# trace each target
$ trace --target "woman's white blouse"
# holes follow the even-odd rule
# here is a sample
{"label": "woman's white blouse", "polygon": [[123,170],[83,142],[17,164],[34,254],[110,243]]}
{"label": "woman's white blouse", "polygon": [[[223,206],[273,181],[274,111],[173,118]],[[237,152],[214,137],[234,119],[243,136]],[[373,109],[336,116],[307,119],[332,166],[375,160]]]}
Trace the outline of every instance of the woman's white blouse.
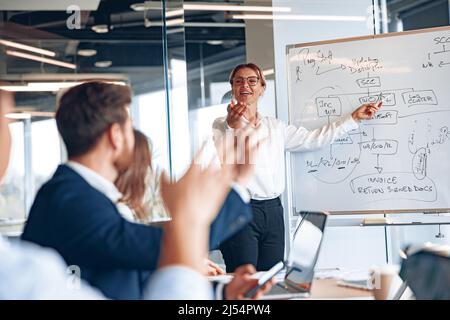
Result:
{"label": "woman's white blouse", "polygon": [[[257,134],[259,138],[268,137],[259,149],[256,159],[255,172],[253,177],[247,187],[251,195],[251,199],[261,200],[272,199],[277,197],[283,193],[285,186],[285,151],[295,152],[318,149],[329,144],[346,133],[357,128],[358,124],[353,119],[351,115],[338,121],[314,130],[308,130],[305,128],[286,124],[282,121],[271,117],[260,117],[258,114]],[[234,130],[227,125],[226,117],[216,118],[213,124],[214,138],[215,140],[225,133],[229,134]],[[245,124],[249,122],[242,116],[242,123]]]}

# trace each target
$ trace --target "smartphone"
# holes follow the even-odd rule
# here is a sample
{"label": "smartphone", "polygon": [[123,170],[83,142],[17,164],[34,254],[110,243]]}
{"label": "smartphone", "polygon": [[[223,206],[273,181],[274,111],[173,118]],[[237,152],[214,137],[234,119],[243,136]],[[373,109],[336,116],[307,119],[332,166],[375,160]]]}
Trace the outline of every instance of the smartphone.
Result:
{"label": "smartphone", "polygon": [[285,265],[283,261],[280,261],[280,262],[276,264],[269,270],[262,275],[258,280],[258,284],[244,295],[246,298],[250,298],[254,296],[261,287],[262,287],[276,275],[281,271],[283,270]]}

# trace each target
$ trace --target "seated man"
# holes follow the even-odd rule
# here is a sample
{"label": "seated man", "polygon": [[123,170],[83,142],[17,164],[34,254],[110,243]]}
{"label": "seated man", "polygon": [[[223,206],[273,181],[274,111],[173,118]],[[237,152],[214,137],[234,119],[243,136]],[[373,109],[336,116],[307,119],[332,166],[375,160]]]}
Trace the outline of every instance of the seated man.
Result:
{"label": "seated man", "polygon": [[[181,181],[176,183],[169,183],[166,178],[163,182],[165,201],[172,204],[173,221],[165,231],[160,267],[152,277],[144,298],[149,299],[211,299],[212,292],[207,280],[200,273],[202,266],[198,263],[207,251],[207,243],[208,225],[214,217],[226,194],[230,177],[229,168],[224,167],[217,171],[201,171],[193,164]],[[76,268],[67,269],[61,258],[52,250],[21,242],[12,244],[0,237],[0,300],[7,299],[104,299],[103,295],[80,280]],[[11,111],[13,106],[12,95],[0,91],[0,182],[6,170],[10,152],[11,139],[5,114]],[[226,298],[233,299],[242,298],[244,293],[256,285],[256,280],[249,277],[255,271],[249,266],[243,266],[238,271],[234,279],[225,289]],[[206,205],[199,210],[196,201],[205,196]],[[185,193],[189,188],[189,197],[176,197],[180,192]],[[268,287],[258,292],[254,298],[261,296]],[[196,237],[197,243],[183,240]],[[191,228],[184,228],[188,222]]]}
{"label": "seated man", "polygon": [[[115,178],[131,164],[134,141],[131,120],[126,109],[132,100],[129,87],[100,82],[89,82],[69,89],[61,98],[56,117],[58,129],[66,146],[69,159],[67,164],[59,166],[53,177],[41,187],[32,206],[22,239],[56,249],[69,265],[75,265],[80,268],[82,278],[93,286],[99,288],[108,298],[125,299],[140,299],[150,271],[155,270],[160,253],[162,230],[158,228],[131,223],[121,217],[116,207],[117,202],[121,196],[114,185]],[[251,214],[249,207],[233,189],[226,198],[224,203],[211,227],[210,240],[210,248],[216,248],[220,242],[238,230],[250,220]],[[243,186],[251,173],[250,165],[236,170],[234,181]],[[177,196],[190,196],[189,187],[181,192]],[[198,206],[204,206],[199,199]],[[183,210],[179,207],[171,210]]]}

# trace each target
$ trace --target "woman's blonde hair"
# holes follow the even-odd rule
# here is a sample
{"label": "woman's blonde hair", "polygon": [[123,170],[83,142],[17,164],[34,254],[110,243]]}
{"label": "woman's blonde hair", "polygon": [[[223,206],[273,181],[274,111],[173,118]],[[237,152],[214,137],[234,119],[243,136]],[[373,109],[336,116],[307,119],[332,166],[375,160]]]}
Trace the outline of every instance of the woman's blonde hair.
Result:
{"label": "woman's blonde hair", "polygon": [[146,191],[146,177],[150,168],[151,170],[151,155],[148,138],[138,130],[134,129],[135,144],[133,152],[133,163],[115,182],[117,188],[123,194],[121,201],[128,205],[135,213],[139,220],[146,220],[146,213],[144,209],[144,195]]}

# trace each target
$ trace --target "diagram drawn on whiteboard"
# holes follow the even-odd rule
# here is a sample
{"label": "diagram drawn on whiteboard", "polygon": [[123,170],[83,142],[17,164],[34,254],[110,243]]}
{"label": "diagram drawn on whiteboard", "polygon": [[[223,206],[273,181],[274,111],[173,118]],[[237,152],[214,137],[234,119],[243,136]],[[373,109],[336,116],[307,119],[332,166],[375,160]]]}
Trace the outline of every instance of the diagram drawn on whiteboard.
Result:
{"label": "diagram drawn on whiteboard", "polygon": [[[347,115],[358,105],[382,101],[382,108],[372,119],[360,122],[359,128],[338,138],[329,146],[313,152],[305,152],[295,158],[296,169],[294,173],[308,181],[317,180],[308,189],[302,187],[296,191],[299,197],[310,192],[311,188],[347,192],[364,204],[402,199],[409,202],[433,203],[437,201],[442,192],[450,190],[450,181],[442,183],[445,178],[439,175],[437,168],[449,166],[440,162],[443,155],[449,159],[450,147],[450,97],[448,88],[441,83],[450,81],[450,31],[423,36],[424,46],[414,54],[407,52],[395,53],[396,57],[391,57],[389,51],[361,54],[365,44],[350,43],[344,50],[343,43],[295,48],[289,51],[290,83],[290,113],[291,123],[312,128],[327,124],[329,125]],[[302,197],[298,202],[307,203]],[[394,61],[400,57],[406,61]],[[394,42],[393,38],[383,40]],[[434,73],[439,79],[433,78]]]}

